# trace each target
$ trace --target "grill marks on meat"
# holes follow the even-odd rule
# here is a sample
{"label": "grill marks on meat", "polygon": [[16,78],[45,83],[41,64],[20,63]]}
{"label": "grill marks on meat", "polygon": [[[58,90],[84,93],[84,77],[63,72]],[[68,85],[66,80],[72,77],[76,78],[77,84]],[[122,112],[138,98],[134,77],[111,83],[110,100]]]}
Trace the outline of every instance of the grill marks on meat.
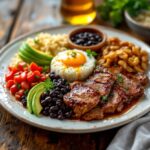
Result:
{"label": "grill marks on meat", "polygon": [[91,88],[83,84],[78,82],[79,83],[74,84],[72,87],[72,88],[71,92],[66,94],[64,97],[64,101],[66,104],[67,105],[72,108],[75,114],[75,118],[80,118],[81,116],[82,115],[89,111],[96,106],[99,102],[99,94]]}
{"label": "grill marks on meat", "polygon": [[[122,74],[118,75],[121,76],[121,82],[117,79],[117,75],[115,74],[110,73],[108,70],[104,69],[99,72],[94,72],[96,73],[84,82],[75,82],[71,85],[72,89],[69,93],[64,96],[64,101],[69,107],[73,108],[75,115],[76,118],[80,118],[87,121],[92,120],[97,120],[102,119],[108,114],[112,114],[116,112],[121,112],[125,106],[126,104],[130,103],[133,99],[141,97],[144,93],[144,89],[143,84],[144,86],[147,81],[147,79],[145,75],[141,74],[135,75],[134,78],[128,77]],[[108,102],[103,104],[99,98],[103,96],[108,96]]]}
{"label": "grill marks on meat", "polygon": [[127,78],[125,75],[121,74],[120,74],[122,78],[122,82],[117,82],[117,85],[116,86],[120,88],[120,90],[124,91],[124,92],[128,97],[128,99],[131,99],[136,98],[142,96],[144,92],[144,88],[139,82],[135,81],[132,79]]}
{"label": "grill marks on meat", "polygon": [[92,88],[97,91],[100,95],[101,96],[109,95],[110,92],[113,85],[115,81],[115,80],[114,76],[110,73],[106,72],[102,73],[99,73],[95,74],[88,79],[85,83],[86,85]]}

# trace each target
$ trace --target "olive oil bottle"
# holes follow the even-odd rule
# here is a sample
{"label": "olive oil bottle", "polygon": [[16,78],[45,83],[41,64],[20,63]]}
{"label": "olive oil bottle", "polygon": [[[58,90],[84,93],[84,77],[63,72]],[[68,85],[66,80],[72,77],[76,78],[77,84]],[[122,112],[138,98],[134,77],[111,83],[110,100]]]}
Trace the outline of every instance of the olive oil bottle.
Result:
{"label": "olive oil bottle", "polygon": [[71,24],[76,25],[80,24],[81,25],[85,25],[90,23],[95,19],[96,15],[96,11],[94,7],[94,0],[62,0],[61,2],[61,6],[60,11],[61,9],[61,14],[62,14],[65,21]]}

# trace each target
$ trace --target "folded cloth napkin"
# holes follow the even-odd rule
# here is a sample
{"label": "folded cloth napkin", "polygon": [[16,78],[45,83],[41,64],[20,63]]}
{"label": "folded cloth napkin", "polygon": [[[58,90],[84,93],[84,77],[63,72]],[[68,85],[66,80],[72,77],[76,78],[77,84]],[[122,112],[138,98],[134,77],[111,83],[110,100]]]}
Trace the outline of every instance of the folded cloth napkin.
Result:
{"label": "folded cloth napkin", "polygon": [[107,150],[150,150],[150,114],[148,114],[148,115],[135,121],[120,129],[108,147]]}

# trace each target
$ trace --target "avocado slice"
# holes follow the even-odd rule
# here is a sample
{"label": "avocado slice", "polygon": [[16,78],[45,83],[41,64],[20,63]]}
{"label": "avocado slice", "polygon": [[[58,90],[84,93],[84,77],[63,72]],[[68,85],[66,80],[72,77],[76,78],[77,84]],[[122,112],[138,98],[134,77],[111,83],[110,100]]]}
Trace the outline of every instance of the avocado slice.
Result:
{"label": "avocado slice", "polygon": [[37,57],[42,59],[51,61],[53,57],[48,55],[44,53],[34,49],[27,43],[23,43],[21,47],[22,49],[26,50],[31,54],[34,56],[38,56]]}
{"label": "avocado slice", "polygon": [[38,116],[39,116],[40,112],[42,111],[42,107],[40,102],[40,98],[41,94],[45,91],[45,88],[40,88],[36,90],[36,92],[33,97],[32,101],[32,105],[30,106],[32,106],[32,110],[35,115]]}
{"label": "avocado slice", "polygon": [[[33,112],[32,107],[32,101],[35,94],[37,94],[37,91],[43,91],[43,88],[45,91],[45,84],[46,83],[42,82],[38,84],[33,87],[32,87],[27,96],[27,109],[31,114]],[[34,103],[35,103],[35,102],[34,101]]]}
{"label": "avocado slice", "polygon": [[[50,61],[48,60],[38,58],[33,55],[29,53],[25,50],[21,49],[19,49],[19,51],[21,54],[22,55],[28,58],[29,60],[30,58],[31,63],[33,61],[40,65],[49,65],[50,63]],[[39,62],[39,60],[40,60],[40,61]]]}

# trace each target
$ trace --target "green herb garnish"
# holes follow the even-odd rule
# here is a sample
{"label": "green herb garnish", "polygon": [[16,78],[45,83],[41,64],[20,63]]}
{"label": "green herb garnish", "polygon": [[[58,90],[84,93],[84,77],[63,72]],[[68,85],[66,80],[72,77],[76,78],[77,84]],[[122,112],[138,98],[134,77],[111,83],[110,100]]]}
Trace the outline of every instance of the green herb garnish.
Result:
{"label": "green herb garnish", "polygon": [[41,77],[37,75],[36,76],[35,74],[35,78],[38,79]]}
{"label": "green herb garnish", "polygon": [[71,51],[71,56],[75,58],[77,54],[77,53],[73,51],[72,53]]}
{"label": "green herb garnish", "polygon": [[119,83],[123,83],[123,78],[121,74],[118,74],[117,77],[117,82]]}
{"label": "green herb garnish", "polygon": [[90,57],[91,59],[92,56],[95,57],[98,55],[95,51],[91,51],[89,48],[87,51],[86,49],[86,52],[89,58]]}
{"label": "green herb garnish", "polygon": [[98,6],[97,9],[100,15],[103,20],[109,21],[111,22],[113,26],[117,26],[121,24],[123,22],[124,18],[124,11],[126,10],[128,11],[130,15],[135,16],[137,16],[141,10],[150,10],[150,1],[148,0],[104,0],[103,3]]}
{"label": "green herb garnish", "polygon": [[108,100],[108,95],[104,95],[106,96],[102,96],[101,99],[103,103],[107,102]]}
{"label": "green herb garnish", "polygon": [[19,90],[21,87],[21,86],[18,82],[16,85]]}
{"label": "green herb garnish", "polygon": [[54,87],[54,85],[51,79],[47,78],[49,79],[47,79],[43,82],[45,82],[45,87],[48,92],[49,89],[53,89]]}
{"label": "green herb garnish", "polygon": [[27,95],[29,91],[28,89],[24,91],[24,94]]}

